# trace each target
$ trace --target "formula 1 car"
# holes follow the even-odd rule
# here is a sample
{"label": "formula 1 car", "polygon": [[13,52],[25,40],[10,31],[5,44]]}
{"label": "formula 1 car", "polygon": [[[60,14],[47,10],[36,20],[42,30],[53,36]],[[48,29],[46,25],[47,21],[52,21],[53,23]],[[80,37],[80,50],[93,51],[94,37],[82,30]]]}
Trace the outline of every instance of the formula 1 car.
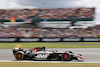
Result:
{"label": "formula 1 car", "polygon": [[36,48],[27,50],[19,49],[13,49],[13,55],[15,56],[16,60],[29,60],[27,59],[32,60],[56,60],[69,61],[74,60],[83,61],[84,59],[82,55],[80,54],[75,54],[71,51],[68,51],[62,52],[55,49],[53,50],[46,49],[42,47],[38,47]]}

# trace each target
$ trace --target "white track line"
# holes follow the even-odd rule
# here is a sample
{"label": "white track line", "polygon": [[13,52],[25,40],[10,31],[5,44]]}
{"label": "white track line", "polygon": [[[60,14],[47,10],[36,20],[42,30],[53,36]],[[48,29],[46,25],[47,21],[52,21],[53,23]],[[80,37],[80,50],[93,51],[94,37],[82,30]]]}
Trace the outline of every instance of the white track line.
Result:
{"label": "white track line", "polygon": [[77,62],[69,61],[18,61],[6,60],[0,60],[0,62],[30,62],[43,63],[100,63],[100,62],[79,62],[75,61]]}

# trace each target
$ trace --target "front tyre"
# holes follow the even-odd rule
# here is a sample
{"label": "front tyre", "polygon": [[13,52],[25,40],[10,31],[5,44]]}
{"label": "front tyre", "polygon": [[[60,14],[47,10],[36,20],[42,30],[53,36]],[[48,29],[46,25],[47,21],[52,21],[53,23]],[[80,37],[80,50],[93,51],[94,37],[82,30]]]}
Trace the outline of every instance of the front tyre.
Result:
{"label": "front tyre", "polygon": [[16,60],[23,60],[24,56],[23,53],[19,52],[16,52],[15,56]]}
{"label": "front tyre", "polygon": [[62,61],[71,61],[72,59],[71,55],[68,53],[64,53],[64,55],[63,53],[61,57]]}

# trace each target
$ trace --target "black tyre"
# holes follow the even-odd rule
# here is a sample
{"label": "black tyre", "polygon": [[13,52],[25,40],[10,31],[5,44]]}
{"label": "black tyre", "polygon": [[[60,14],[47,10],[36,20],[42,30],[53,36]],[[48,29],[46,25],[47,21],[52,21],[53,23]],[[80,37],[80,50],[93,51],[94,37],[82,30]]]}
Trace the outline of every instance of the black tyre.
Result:
{"label": "black tyre", "polygon": [[15,56],[16,60],[23,60],[24,56],[21,52],[16,52]]}
{"label": "black tyre", "polygon": [[64,53],[64,55],[63,53],[61,57],[62,61],[71,61],[72,60],[72,56],[70,54],[66,53]]}

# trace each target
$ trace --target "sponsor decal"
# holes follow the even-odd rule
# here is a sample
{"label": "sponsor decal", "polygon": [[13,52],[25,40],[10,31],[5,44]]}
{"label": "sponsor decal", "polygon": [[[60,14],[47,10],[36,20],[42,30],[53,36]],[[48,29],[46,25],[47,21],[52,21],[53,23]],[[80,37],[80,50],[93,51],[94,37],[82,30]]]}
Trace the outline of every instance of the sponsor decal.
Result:
{"label": "sponsor decal", "polygon": [[43,38],[42,41],[60,41],[62,39],[58,38]]}
{"label": "sponsor decal", "polygon": [[35,47],[33,50],[33,53],[37,52],[37,49]]}
{"label": "sponsor decal", "polygon": [[80,41],[82,39],[78,38],[63,38],[63,41]]}
{"label": "sponsor decal", "polygon": [[0,41],[4,42],[8,41],[11,42],[16,41],[16,38],[0,38]]}
{"label": "sponsor decal", "polygon": [[19,42],[20,41],[25,42],[31,42],[34,41],[32,42],[39,41],[39,38],[20,38]]}
{"label": "sponsor decal", "polygon": [[84,38],[83,41],[99,41],[100,39],[98,38]]}
{"label": "sponsor decal", "polygon": [[38,55],[34,57],[39,58],[40,58],[43,59],[41,58],[45,59],[50,55],[48,54],[36,54]]}
{"label": "sponsor decal", "polygon": [[32,19],[24,19],[24,22],[31,23],[32,21]]}

